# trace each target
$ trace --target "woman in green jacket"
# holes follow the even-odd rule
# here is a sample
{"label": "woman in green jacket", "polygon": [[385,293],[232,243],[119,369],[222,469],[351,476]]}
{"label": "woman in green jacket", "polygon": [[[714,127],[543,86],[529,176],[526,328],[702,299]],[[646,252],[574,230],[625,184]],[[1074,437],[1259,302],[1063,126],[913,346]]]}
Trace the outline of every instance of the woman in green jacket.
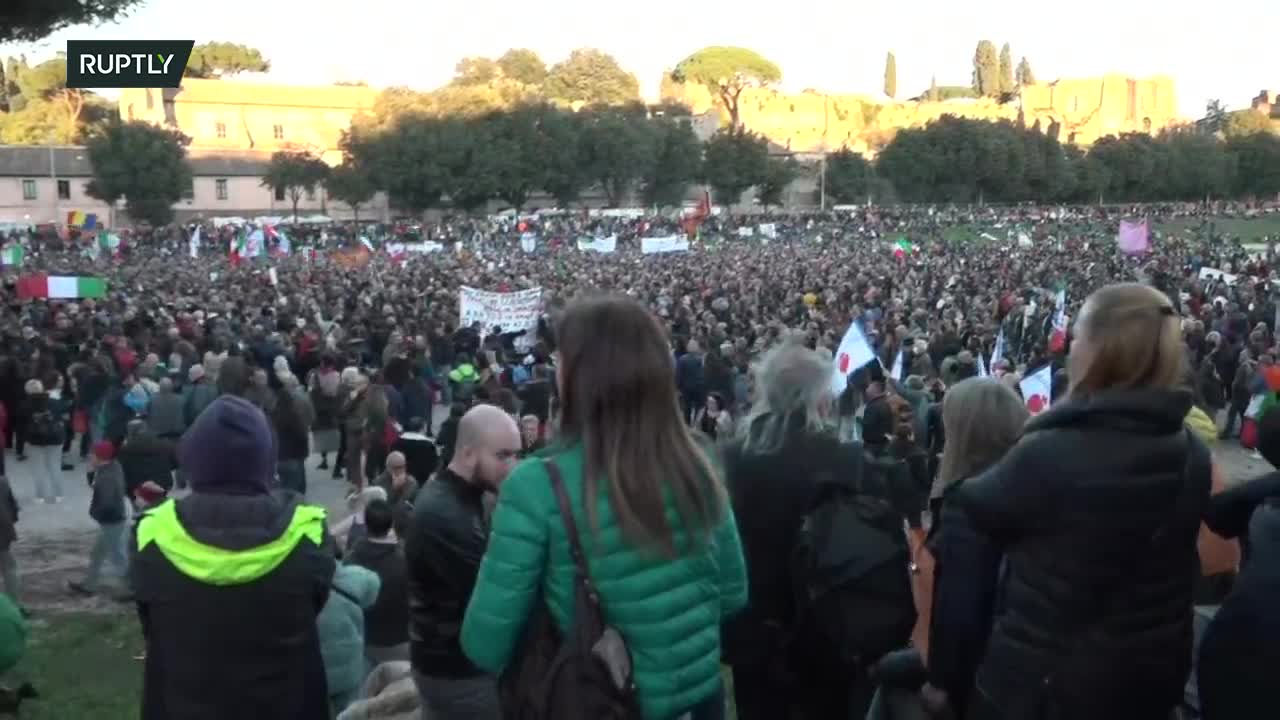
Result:
{"label": "woman in green jacket", "polygon": [[527,620],[542,597],[561,630],[572,624],[574,564],[544,460],[554,462],[562,475],[606,622],[623,634],[632,656],[639,703],[647,720],[671,720],[690,712],[696,720],[724,717],[720,674],[720,622],[746,605],[746,574],[736,526],[720,477],[681,419],[674,389],[674,367],[667,342],[656,320],[640,305],[628,299],[611,297],[577,302],[566,311],[557,330],[559,345],[558,382],[563,409],[557,446],[519,465],[501,486],[489,543],[464,621],[461,640],[465,653],[478,667],[498,674],[513,660]]}

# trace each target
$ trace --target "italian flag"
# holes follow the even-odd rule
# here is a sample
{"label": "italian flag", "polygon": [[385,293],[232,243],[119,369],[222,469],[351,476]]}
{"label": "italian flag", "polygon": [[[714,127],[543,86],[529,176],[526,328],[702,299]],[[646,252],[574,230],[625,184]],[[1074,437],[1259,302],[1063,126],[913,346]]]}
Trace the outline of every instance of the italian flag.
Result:
{"label": "italian flag", "polygon": [[1061,352],[1065,350],[1067,335],[1068,316],[1065,312],[1065,289],[1058,289],[1055,298],[1055,311],[1052,323],[1052,329],[1049,341],[1049,352]]}
{"label": "italian flag", "polygon": [[22,264],[24,256],[24,249],[22,245],[15,244],[0,251],[0,264],[7,266],[17,266]]}
{"label": "italian flag", "polygon": [[247,242],[247,235],[242,227],[230,241],[229,252],[230,261],[233,267],[238,266],[244,254]]}
{"label": "italian flag", "polygon": [[893,249],[894,256],[898,258],[902,258],[914,252],[914,247],[912,243],[904,237],[900,237],[894,244]]}
{"label": "italian flag", "polygon": [[19,279],[17,286],[17,294],[19,298],[79,299],[87,298],[105,298],[107,283],[101,278],[82,276],[51,276],[42,274],[25,276]]}

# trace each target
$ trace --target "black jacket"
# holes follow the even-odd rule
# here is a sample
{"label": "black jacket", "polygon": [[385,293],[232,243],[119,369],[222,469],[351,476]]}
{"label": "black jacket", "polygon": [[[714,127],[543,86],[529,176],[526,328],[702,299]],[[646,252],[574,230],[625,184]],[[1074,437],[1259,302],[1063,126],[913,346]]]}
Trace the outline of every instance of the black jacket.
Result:
{"label": "black jacket", "polygon": [[976,686],[1009,717],[1037,717],[1051,707],[1065,717],[1099,720],[1165,717],[1181,699],[1189,671],[1192,642],[1192,597],[1199,574],[1196,542],[1200,519],[1209,501],[1211,466],[1207,449],[1182,427],[1191,403],[1190,394],[1178,391],[1103,392],[1087,400],[1068,400],[1029,422],[1024,438],[996,466],[964,484],[955,495],[979,531],[993,537],[1005,553],[1008,565],[1001,584],[1003,612],[996,620]]}
{"label": "black jacket", "polygon": [[409,585],[411,662],[415,670],[428,676],[467,677],[483,674],[463,653],[459,641],[463,618],[476,581],[480,562],[486,549],[488,530],[485,523],[481,489],[446,468],[422,488],[415,502],[414,521],[405,545]]}
{"label": "black jacket", "polygon": [[1201,644],[1197,677],[1202,720],[1261,720],[1275,716],[1275,669],[1280,666],[1280,560],[1280,499],[1270,499],[1253,512],[1249,528],[1251,553],[1231,592],[1208,627]]}
{"label": "black jacket", "polygon": [[173,485],[172,471],[176,468],[176,444],[172,441],[156,437],[148,431],[125,440],[116,457],[124,471],[126,491],[130,498],[139,486],[148,481],[154,482],[167,490],[171,489]]}
{"label": "black jacket", "polygon": [[864,473],[862,445],[842,444],[833,436],[810,433],[804,429],[802,418],[793,421],[781,448],[768,454],[746,453],[740,441],[724,448],[724,472],[748,570],[749,604],[745,611],[727,621],[723,634],[725,660],[733,664],[757,665],[766,660],[773,649],[762,638],[766,624],[789,625],[795,615],[790,569],[791,554],[797,532],[803,519],[817,498],[820,480],[824,474],[834,480],[858,482]]}
{"label": "black jacket", "polygon": [[[324,546],[302,539],[278,566],[258,579],[240,584],[216,585],[188,575],[171,562],[154,542],[139,552],[135,533],[132,545],[136,556],[131,568],[138,609],[147,646],[144,676],[142,720],[223,720],[227,718],[285,718],[300,720],[328,720],[328,692],[316,621],[328,597],[336,562],[326,529]],[[235,496],[198,493],[176,502],[178,516],[184,529],[198,542],[234,552],[243,552],[269,543],[282,535],[292,519],[298,496]]]}
{"label": "black jacket", "polygon": [[391,647],[408,642],[409,607],[407,570],[405,556],[398,543],[384,543],[374,542],[366,538],[355,545],[346,558],[345,563],[366,568],[378,574],[381,584],[377,600],[373,606],[365,611],[366,628],[365,644],[374,647]]}

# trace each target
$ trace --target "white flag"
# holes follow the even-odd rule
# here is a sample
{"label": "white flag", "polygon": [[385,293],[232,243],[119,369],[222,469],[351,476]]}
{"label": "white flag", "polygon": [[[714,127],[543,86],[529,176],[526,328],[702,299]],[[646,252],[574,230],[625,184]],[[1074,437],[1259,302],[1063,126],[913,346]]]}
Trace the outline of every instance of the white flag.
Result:
{"label": "white flag", "polygon": [[189,240],[189,253],[191,258],[197,258],[199,254],[199,250],[201,245],[201,227],[197,226],[195,230],[193,231]]}
{"label": "white flag", "polygon": [[978,376],[984,378],[989,376],[988,370],[984,355],[980,351],[977,355],[978,372]]}
{"label": "white flag", "polygon": [[875,356],[860,328],[856,322],[852,322],[840,344],[835,357],[835,365],[832,378],[832,390],[835,395],[842,393],[847,385],[847,375],[873,361]]}
{"label": "white flag", "polygon": [[893,361],[893,362],[890,372],[891,377],[896,381],[899,381],[903,380],[903,351],[900,347]]}
{"label": "white flag", "polygon": [[275,267],[271,267],[268,272],[270,282],[274,286],[278,286],[278,276],[277,271]]}
{"label": "white flag", "polygon": [[994,368],[996,364],[1000,362],[1004,357],[1005,343],[1002,327],[998,334],[992,353],[990,361],[990,367]]}
{"label": "white flag", "polygon": [[1052,401],[1052,365],[1046,365],[1021,380],[1020,388],[1026,407],[1033,416],[1049,409]]}

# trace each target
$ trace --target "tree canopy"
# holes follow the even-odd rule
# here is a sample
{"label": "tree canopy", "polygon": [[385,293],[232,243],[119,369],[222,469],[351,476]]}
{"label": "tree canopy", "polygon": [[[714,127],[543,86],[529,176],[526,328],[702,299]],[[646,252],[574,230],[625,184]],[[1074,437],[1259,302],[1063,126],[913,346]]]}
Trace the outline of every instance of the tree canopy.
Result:
{"label": "tree canopy", "polygon": [[343,164],[329,171],[324,181],[326,191],[330,197],[349,206],[352,210],[354,218],[358,221],[360,207],[371,200],[377,191],[366,169],[357,165],[351,158],[347,158]]}
{"label": "tree canopy", "polygon": [[126,199],[128,212],[131,218],[155,225],[167,224],[173,220],[172,206],[192,184],[192,174],[185,155],[185,147],[189,139],[177,131],[152,125],[141,121],[124,123],[116,121],[110,124],[90,138],[87,148],[94,175],[86,189],[89,195],[113,205],[122,198]]}
{"label": "tree canopy", "polygon": [[768,143],[764,137],[739,128],[724,128],[716,133],[704,146],[703,178],[712,188],[717,202],[723,204],[737,203],[743,192],[754,186],[762,184],[768,179],[769,165]]}
{"label": "tree canopy", "polygon": [[69,144],[83,142],[86,137],[116,114],[114,105],[90,91],[66,88],[66,59],[61,53],[54,58],[33,67],[23,58],[8,58],[0,78],[0,112],[0,128],[0,142],[12,144],[41,144],[51,142]]}
{"label": "tree canopy", "polygon": [[456,64],[453,84],[462,86],[483,85],[490,83],[500,77],[502,73],[498,63],[491,59],[483,57],[465,57]]}
{"label": "tree canopy", "polygon": [[640,101],[639,84],[635,76],[624,70],[612,55],[593,48],[583,48],[572,51],[569,57],[551,68],[545,81],[544,92],[549,99],[570,103],[580,103],[586,105],[614,105]]}
{"label": "tree canopy", "polygon": [[764,86],[781,80],[782,72],[778,66],[753,50],[729,46],[713,46],[697,51],[679,63],[673,71],[672,76],[676,81],[703,85],[708,89],[728,113],[731,129],[740,127],[739,97],[746,88]]}
{"label": "tree canopy", "polygon": [[185,71],[186,77],[201,78],[218,78],[244,72],[266,72],[270,70],[270,63],[266,60],[258,49],[239,44],[227,42],[210,42],[194,46]]}
{"label": "tree canopy", "polygon": [[1001,95],[1013,92],[1016,88],[1014,76],[1014,69],[1011,49],[1009,43],[1005,43],[1002,47],[999,58],[999,87]]}
{"label": "tree canopy", "polygon": [[1024,56],[1020,61],[1016,70],[1016,84],[1020,87],[1036,84],[1036,80],[1028,59]]}
{"label": "tree canopy", "polygon": [[977,45],[973,61],[973,90],[978,96],[997,97],[1001,94],[1000,69],[1000,63],[994,43],[988,40],[982,40]]}
{"label": "tree canopy", "polygon": [[285,195],[291,201],[294,220],[297,221],[297,207],[304,192],[311,192],[324,182],[329,170],[328,166],[318,158],[306,151],[280,151],[273,154],[261,184]]}
{"label": "tree canopy", "polygon": [[529,85],[541,85],[546,79],[548,72],[545,63],[533,50],[522,48],[514,48],[506,51],[497,61],[499,67],[503,76],[509,79]]}
{"label": "tree canopy", "polygon": [[143,1],[139,0],[5,0],[0,6],[0,45],[17,42],[38,41],[59,30],[73,25],[106,23],[118,20]]}

